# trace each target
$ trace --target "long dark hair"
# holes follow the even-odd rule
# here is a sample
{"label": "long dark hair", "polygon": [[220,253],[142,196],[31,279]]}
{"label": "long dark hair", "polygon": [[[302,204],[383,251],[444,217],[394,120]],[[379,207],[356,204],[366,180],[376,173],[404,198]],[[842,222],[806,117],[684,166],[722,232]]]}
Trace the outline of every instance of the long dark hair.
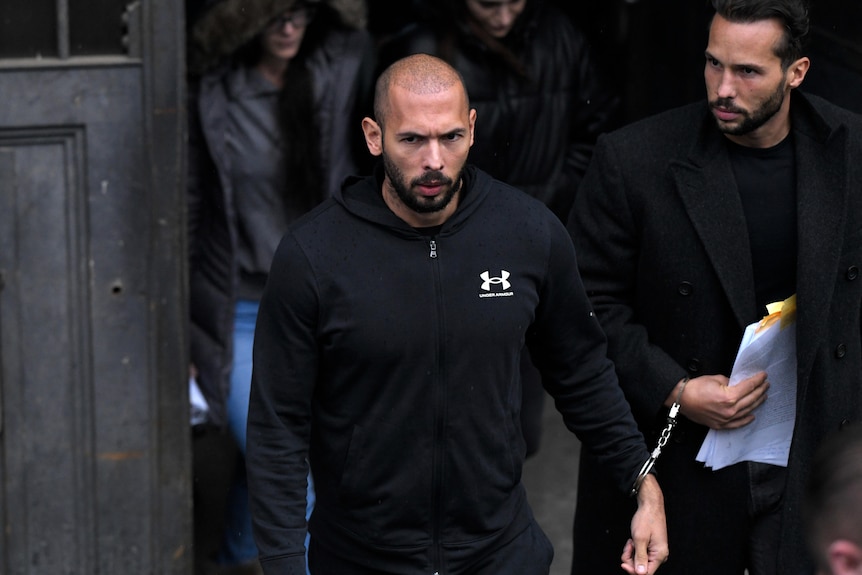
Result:
{"label": "long dark hair", "polygon": [[312,71],[307,66],[306,59],[298,55],[290,63],[286,70],[282,89],[279,95],[278,108],[287,181],[285,187],[286,199],[290,205],[308,211],[324,199],[324,187],[320,154],[320,136],[314,96],[314,80]]}
{"label": "long dark hair", "polygon": [[299,52],[286,69],[283,86],[279,99],[279,118],[284,141],[289,193],[293,197],[287,199],[294,205],[309,210],[324,200],[327,194],[321,157],[320,132],[315,100],[313,73],[308,64],[309,58],[325,40],[332,30],[346,28],[337,12],[326,2],[316,2],[306,8],[313,11],[313,17],[307,28]]}
{"label": "long dark hair", "polygon": [[[308,63],[309,57],[323,41],[329,30],[340,25],[340,21],[328,6],[316,3],[311,7],[300,1],[293,9],[303,8],[313,12],[313,17],[307,26],[299,51],[286,68],[281,89],[278,98],[278,120],[282,138],[283,159],[286,177],[283,189],[284,197],[289,213],[304,213],[320,203],[325,197],[324,180],[322,170],[320,148],[320,131],[314,91],[314,77]],[[254,66],[262,55],[261,38],[259,34],[237,53],[245,66]]]}

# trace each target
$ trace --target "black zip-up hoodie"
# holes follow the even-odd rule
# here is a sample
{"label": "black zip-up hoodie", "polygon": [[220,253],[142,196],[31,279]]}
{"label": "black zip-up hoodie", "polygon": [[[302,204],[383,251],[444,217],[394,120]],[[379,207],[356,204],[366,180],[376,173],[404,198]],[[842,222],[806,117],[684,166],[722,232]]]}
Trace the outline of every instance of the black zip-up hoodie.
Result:
{"label": "black zip-up hoodie", "polygon": [[629,488],[648,453],[605,354],[605,340],[579,280],[572,242],[564,227],[542,203],[472,167],[467,169],[459,208],[433,236],[410,227],[391,212],[381,198],[382,174],[348,183],[341,193],[294,224],[278,248],[261,305],[256,332],[247,453],[254,522],[261,562],[267,575],[304,572],[306,456],[311,462],[318,500],[310,524],[311,537],[327,549],[382,571],[404,573],[457,573],[467,571],[470,561],[508,542],[532,520],[520,480],[525,448],[519,425],[519,355],[526,342],[568,427],[607,464],[621,490]]}

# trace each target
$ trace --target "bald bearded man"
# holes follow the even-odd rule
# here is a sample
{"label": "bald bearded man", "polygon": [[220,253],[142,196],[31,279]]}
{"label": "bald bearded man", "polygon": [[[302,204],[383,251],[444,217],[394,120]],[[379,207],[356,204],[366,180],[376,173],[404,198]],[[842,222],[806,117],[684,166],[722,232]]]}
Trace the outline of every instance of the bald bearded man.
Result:
{"label": "bald bearded man", "polygon": [[362,126],[370,153],[383,159],[374,177],[347,181],[341,192],[291,227],[277,251],[259,311],[248,432],[248,470],[256,537],[265,574],[304,573],[306,459],[315,477],[317,504],[310,521],[309,569],[313,575],[448,574],[547,575],[554,550],[532,516],[520,478],[526,448],[519,426],[520,397],[519,357],[526,343],[567,425],[606,466],[621,491],[636,491],[638,505],[629,542],[620,541],[623,568],[630,573],[653,573],[668,555],[662,494],[655,477],[639,473],[649,454],[605,355],[605,341],[582,287],[570,238],[563,225],[542,203],[466,164],[477,120],[458,73],[440,59],[421,54],[397,61],[379,77],[375,95],[375,118],[364,118]]}

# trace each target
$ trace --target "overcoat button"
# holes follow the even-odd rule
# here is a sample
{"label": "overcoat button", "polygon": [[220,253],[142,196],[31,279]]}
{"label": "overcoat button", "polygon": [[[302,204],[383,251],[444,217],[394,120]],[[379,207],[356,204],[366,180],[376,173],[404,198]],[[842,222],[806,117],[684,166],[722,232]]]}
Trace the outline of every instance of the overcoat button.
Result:
{"label": "overcoat button", "polygon": [[693,286],[690,282],[684,281],[679,284],[678,289],[679,294],[685,296],[690,296],[693,291]]}
{"label": "overcoat button", "polygon": [[688,371],[693,374],[699,372],[701,367],[701,361],[696,358],[692,358],[689,362],[688,367]]}
{"label": "overcoat button", "polygon": [[840,344],[836,347],[835,354],[836,358],[843,358],[846,354],[846,345],[844,344]]}
{"label": "overcoat button", "polygon": [[859,268],[856,266],[850,266],[846,272],[846,276],[848,280],[852,281],[858,278],[859,274]]}

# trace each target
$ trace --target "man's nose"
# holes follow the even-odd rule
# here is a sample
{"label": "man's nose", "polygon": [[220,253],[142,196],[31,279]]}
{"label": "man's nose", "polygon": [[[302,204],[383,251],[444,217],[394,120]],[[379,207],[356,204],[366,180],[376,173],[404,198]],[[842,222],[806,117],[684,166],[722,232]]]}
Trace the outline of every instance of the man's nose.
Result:
{"label": "man's nose", "polygon": [[443,166],[443,157],[442,148],[439,142],[432,139],[426,147],[425,164],[425,169],[432,170],[442,170]]}
{"label": "man's nose", "polygon": [[728,98],[732,99],[736,97],[736,87],[732,72],[726,69],[721,75],[717,90],[717,96],[720,98]]}

